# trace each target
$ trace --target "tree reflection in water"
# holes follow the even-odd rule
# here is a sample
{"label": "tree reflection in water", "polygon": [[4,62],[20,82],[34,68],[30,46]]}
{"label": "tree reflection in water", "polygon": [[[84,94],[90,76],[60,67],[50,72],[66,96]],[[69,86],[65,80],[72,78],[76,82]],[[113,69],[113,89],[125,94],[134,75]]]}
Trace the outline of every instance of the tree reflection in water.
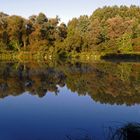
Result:
{"label": "tree reflection in water", "polygon": [[95,101],[105,104],[117,104],[121,105],[122,104],[131,105],[140,103],[140,64],[136,63],[114,63],[110,62],[94,63],[82,63],[78,62],[74,63],[67,62],[63,63],[47,64],[42,64],[29,63],[25,64],[9,63],[0,63],[0,97],[2,98],[6,97],[10,95],[16,96],[21,94],[26,91],[33,95],[37,95],[41,97],[45,96],[47,92],[53,92],[57,94],[59,92],[58,87],[63,87],[65,86],[73,92],[75,92],[81,96],[88,95]]}

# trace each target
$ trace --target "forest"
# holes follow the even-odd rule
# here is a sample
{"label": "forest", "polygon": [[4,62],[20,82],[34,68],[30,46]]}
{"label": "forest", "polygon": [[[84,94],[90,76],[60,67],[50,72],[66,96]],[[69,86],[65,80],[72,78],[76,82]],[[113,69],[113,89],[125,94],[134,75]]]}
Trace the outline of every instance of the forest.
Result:
{"label": "forest", "polygon": [[66,57],[69,56],[88,55],[114,53],[116,54],[139,53],[140,49],[140,6],[131,5],[130,7],[124,6],[107,6],[100,8],[96,9],[90,16],[83,15],[78,18],[74,18],[70,20],[67,24],[61,22],[59,16],[57,16],[54,18],[48,18],[44,13],[40,13],[37,15],[33,15],[26,19],[20,16],[14,15],[9,15],[5,13],[1,12],[0,15],[0,53],[9,52],[13,52],[17,54],[21,52],[28,52],[35,53],[39,52],[43,56],[45,57],[45,55]]}

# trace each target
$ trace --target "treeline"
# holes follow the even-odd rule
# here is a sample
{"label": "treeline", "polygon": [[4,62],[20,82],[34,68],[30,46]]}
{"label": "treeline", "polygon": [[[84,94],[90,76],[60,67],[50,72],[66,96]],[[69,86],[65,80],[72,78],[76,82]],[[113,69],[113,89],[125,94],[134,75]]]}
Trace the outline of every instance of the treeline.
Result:
{"label": "treeline", "polygon": [[72,54],[84,52],[108,52],[119,53],[136,52],[140,52],[140,7],[132,5],[131,7],[123,6],[118,7],[118,6],[98,8],[99,9],[95,10],[91,16],[83,15],[78,18],[74,18],[67,23],[69,24],[60,23],[60,19],[57,15],[56,18],[48,18],[45,14],[41,13],[38,15],[34,15],[28,18],[30,19],[25,19],[19,16],[10,16],[4,13],[0,13],[0,50],[24,50],[41,51],[45,51],[49,53],[68,54]]}
{"label": "treeline", "polygon": [[65,44],[68,51],[72,51],[72,50],[77,52],[88,51],[96,51],[103,52],[101,51],[110,52],[122,52],[137,51],[140,47],[140,17],[140,7],[135,6],[125,7],[127,6],[123,6],[117,7],[119,6],[115,6],[111,7],[106,7],[100,8],[94,11],[92,15],[89,17],[85,15],[86,16],[81,16],[78,18],[73,18],[68,24],[68,33],[66,41],[65,39]]}
{"label": "treeline", "polygon": [[63,23],[59,24],[60,19],[59,18],[57,15],[56,18],[52,18],[48,19],[45,14],[41,13],[38,14],[40,15],[33,15],[27,19],[23,18],[19,16],[14,15],[10,16],[4,13],[0,13],[0,49],[3,50],[11,50],[18,51],[22,50],[41,51],[53,51],[52,47],[54,47],[56,42],[61,42],[66,38],[67,34],[67,28],[65,24]]}

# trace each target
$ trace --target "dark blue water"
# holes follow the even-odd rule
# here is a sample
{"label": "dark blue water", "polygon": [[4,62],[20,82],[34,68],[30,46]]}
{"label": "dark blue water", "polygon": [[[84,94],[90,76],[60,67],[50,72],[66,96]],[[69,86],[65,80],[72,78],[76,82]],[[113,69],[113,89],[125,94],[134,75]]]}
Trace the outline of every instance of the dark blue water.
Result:
{"label": "dark blue water", "polygon": [[[136,122],[140,123],[140,106],[138,102],[139,100],[133,101],[129,103],[129,107],[125,101],[125,100],[120,103],[117,101],[111,104],[110,101],[105,101],[103,104],[103,99],[95,102],[88,93],[85,95],[77,93],[79,92],[74,92],[69,88],[67,88],[68,83],[61,87],[57,83],[56,85],[58,93],[47,91],[44,97],[40,98],[36,95],[31,95],[31,93],[26,90],[17,96],[10,95],[10,90],[9,95],[4,98],[0,98],[0,140],[71,140],[95,140],[93,139],[99,140],[103,140],[108,139],[112,132],[121,126],[128,123]],[[134,97],[131,95],[130,99]],[[104,85],[100,85],[101,88]],[[67,82],[67,79],[64,80]]]}

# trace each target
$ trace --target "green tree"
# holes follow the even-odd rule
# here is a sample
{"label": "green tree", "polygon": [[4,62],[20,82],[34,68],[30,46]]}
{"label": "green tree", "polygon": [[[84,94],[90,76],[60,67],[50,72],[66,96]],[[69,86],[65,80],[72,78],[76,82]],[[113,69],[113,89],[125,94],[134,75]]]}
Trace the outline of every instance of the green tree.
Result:
{"label": "green tree", "polygon": [[[8,25],[7,30],[10,42],[9,45],[10,48],[20,48],[22,45],[21,46],[22,42],[22,31],[24,24],[24,19],[22,17],[18,16],[11,16],[7,18]],[[14,45],[16,46],[13,46]]]}
{"label": "green tree", "polygon": [[121,36],[121,37],[117,39],[117,43],[118,51],[122,53],[126,53],[134,51],[133,50],[132,44],[131,35],[126,33],[125,34]]}
{"label": "green tree", "polygon": [[45,24],[43,23],[48,22],[48,19],[44,13],[39,13],[39,14],[36,18],[36,23],[39,24]]}

